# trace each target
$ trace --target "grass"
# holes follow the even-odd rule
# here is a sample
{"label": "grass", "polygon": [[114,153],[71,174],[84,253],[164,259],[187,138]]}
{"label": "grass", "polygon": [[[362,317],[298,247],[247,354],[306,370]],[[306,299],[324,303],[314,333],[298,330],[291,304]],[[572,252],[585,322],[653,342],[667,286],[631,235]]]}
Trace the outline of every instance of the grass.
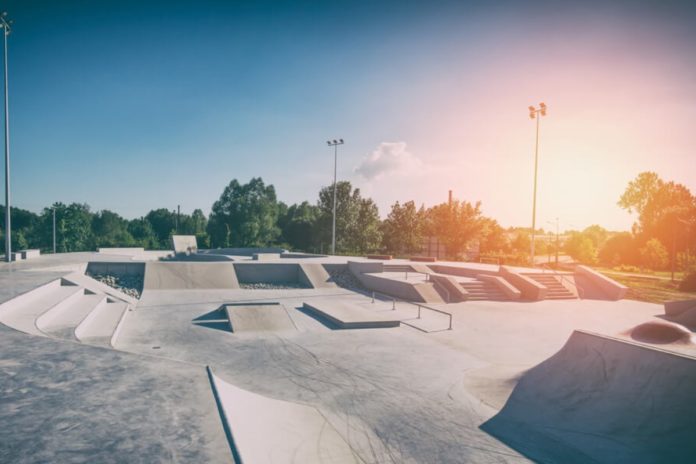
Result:
{"label": "grass", "polygon": [[678,290],[679,280],[674,281],[657,278],[653,275],[645,275],[641,276],[633,275],[625,275],[605,270],[604,274],[629,288],[626,298],[629,299],[661,304],[667,301],[691,299],[696,299],[696,292],[683,292]]}

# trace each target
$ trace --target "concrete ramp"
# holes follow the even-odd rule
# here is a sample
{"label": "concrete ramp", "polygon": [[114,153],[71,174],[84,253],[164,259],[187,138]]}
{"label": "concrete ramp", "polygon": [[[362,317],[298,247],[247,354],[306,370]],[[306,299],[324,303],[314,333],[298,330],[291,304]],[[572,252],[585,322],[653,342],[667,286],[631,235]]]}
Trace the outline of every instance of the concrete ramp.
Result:
{"label": "concrete ramp", "polygon": [[205,289],[238,289],[239,285],[234,266],[231,262],[147,262],[145,268],[143,290]]}
{"label": "concrete ramp", "polygon": [[557,354],[530,370],[522,377],[502,410],[480,428],[537,462],[584,463],[604,462],[632,464],[666,462],[675,463],[693,462],[696,448],[696,359],[631,342],[576,330]]}
{"label": "concrete ramp", "polygon": [[301,272],[307,284],[313,288],[334,288],[338,286],[335,283],[331,281],[331,277],[322,264],[316,263],[301,263],[300,265]]}
{"label": "concrete ramp", "polygon": [[259,464],[289,464],[293,463],[314,464],[326,463],[343,464],[362,463],[343,438],[318,410],[312,407],[265,397],[236,387],[218,377],[209,369],[209,373],[216,397],[231,437],[239,462]]}
{"label": "concrete ramp", "polygon": [[327,321],[332,325],[340,329],[390,328],[400,326],[400,320],[390,313],[378,312],[354,305],[337,301],[326,301],[318,300],[311,303],[303,302],[303,309],[323,320]]}
{"label": "concrete ramp", "polygon": [[234,333],[253,332],[265,332],[296,331],[297,329],[284,306],[277,303],[249,303],[247,304],[235,304],[225,305],[225,310],[228,316],[231,331]]}

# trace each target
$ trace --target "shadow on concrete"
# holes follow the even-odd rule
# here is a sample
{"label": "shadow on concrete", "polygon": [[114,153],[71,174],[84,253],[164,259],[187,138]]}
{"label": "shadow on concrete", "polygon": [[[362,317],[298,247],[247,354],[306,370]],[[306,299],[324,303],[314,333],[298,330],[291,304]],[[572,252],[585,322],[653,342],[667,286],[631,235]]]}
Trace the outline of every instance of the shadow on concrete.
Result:
{"label": "shadow on concrete", "polygon": [[311,311],[307,310],[304,306],[295,307],[296,310],[319,322],[328,328],[332,330],[344,330],[339,326],[331,320]]}
{"label": "shadow on concrete", "polygon": [[223,306],[220,307],[220,308],[197,317],[192,320],[192,323],[197,326],[228,332],[232,332],[229,320]]}
{"label": "shadow on concrete", "polygon": [[586,463],[605,462],[633,464],[663,462],[691,462],[696,452],[696,420],[696,404],[693,387],[696,383],[696,359],[601,335],[575,331],[560,351],[545,361],[526,372],[518,382],[503,409],[479,427],[522,454],[538,462]]}

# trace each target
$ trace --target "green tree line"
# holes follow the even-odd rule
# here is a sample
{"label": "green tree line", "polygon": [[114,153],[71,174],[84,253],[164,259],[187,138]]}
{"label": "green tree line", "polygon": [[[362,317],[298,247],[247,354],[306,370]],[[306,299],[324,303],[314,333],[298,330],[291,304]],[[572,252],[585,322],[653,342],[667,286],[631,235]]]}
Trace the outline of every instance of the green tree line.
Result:
{"label": "green tree line", "polygon": [[[55,203],[38,214],[18,208],[12,208],[13,249],[39,248],[45,251],[52,250],[53,212],[56,216],[57,252],[65,252],[93,250],[98,247],[139,246],[149,249],[169,249],[172,233],[196,235],[200,248],[251,247],[277,246],[304,252],[329,252],[331,241],[333,206],[333,184],[318,191],[317,201],[287,205],[278,199],[273,185],[267,184],[260,178],[254,178],[245,184],[233,179],[212,206],[209,218],[199,209],[180,215],[166,208],[156,209],[139,218],[128,220],[109,210],[92,212],[88,205]],[[531,232],[529,228],[503,228],[495,219],[483,216],[480,202],[454,200],[427,208],[412,201],[394,203],[385,219],[381,221],[377,205],[346,181],[336,183],[336,206],[337,254],[387,253],[397,256],[421,255],[424,239],[430,238],[443,246],[445,253],[441,258],[464,259],[473,243],[482,257],[510,264],[528,264]],[[689,267],[689,245],[696,237],[696,199],[683,185],[662,181],[655,173],[641,173],[627,188],[619,200],[619,206],[639,215],[631,232],[610,232],[595,224],[581,231],[566,231],[562,245],[556,250],[556,240],[536,240],[537,255],[561,253],[570,255],[577,262],[615,266],[632,265],[659,269],[666,268],[673,262],[679,268]]]}

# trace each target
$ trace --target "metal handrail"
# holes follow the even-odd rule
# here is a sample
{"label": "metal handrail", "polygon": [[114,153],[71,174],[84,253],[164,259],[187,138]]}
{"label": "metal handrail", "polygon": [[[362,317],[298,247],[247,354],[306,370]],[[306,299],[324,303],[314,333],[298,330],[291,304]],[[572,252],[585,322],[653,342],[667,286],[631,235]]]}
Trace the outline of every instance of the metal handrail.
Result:
{"label": "metal handrail", "polygon": [[583,300],[583,290],[577,283],[570,279],[564,274],[562,274],[548,265],[547,263],[541,263],[541,267],[544,271],[548,269],[550,271],[556,276],[560,277],[561,281],[566,281],[572,285],[577,291],[578,297]]}
{"label": "metal handrail", "polygon": [[[449,325],[448,330],[452,330],[452,314],[444,311],[429,307],[425,305],[417,304],[416,304],[418,308],[418,317],[416,318],[420,319],[421,317],[421,308],[423,308],[436,312],[449,316]],[[413,304],[415,303],[410,303]]]}
{"label": "metal handrail", "polygon": [[[422,318],[421,317],[421,308],[422,308],[445,315],[449,317],[449,323],[448,330],[452,330],[453,326],[453,318],[451,313],[434,308],[428,306],[420,303],[417,303],[402,299],[398,299],[398,301],[412,305],[417,306],[418,310],[418,319]],[[395,304],[398,298],[379,292],[371,291],[372,295],[372,303],[374,303],[375,295],[381,295],[388,298],[392,300],[393,305],[392,310],[396,309]]]}

